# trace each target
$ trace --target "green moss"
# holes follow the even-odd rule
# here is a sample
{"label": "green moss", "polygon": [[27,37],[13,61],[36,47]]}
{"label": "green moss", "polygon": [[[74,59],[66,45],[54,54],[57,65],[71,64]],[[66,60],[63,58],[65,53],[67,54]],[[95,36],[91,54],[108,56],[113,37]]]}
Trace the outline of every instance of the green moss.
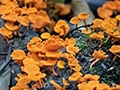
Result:
{"label": "green moss", "polygon": [[94,67],[93,67],[89,69],[91,73],[92,74],[96,74],[97,72]]}
{"label": "green moss", "polygon": [[80,50],[82,50],[86,48],[87,47],[89,46],[85,43],[83,41],[82,43],[78,43],[77,46],[77,48],[78,46]]}

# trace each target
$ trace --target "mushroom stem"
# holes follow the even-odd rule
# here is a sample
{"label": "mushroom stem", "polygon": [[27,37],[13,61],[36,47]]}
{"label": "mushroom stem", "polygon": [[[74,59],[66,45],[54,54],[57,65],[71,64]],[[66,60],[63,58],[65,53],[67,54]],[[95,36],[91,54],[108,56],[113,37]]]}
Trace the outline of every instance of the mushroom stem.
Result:
{"label": "mushroom stem", "polygon": [[91,29],[93,30],[94,33],[96,29],[96,28]]}
{"label": "mushroom stem", "polygon": [[101,59],[96,59],[90,66],[90,68],[97,62]]}
{"label": "mushroom stem", "polygon": [[20,32],[20,28],[21,24],[19,24],[19,27],[17,31],[18,36],[21,36]]}
{"label": "mushroom stem", "polygon": [[119,23],[118,30],[120,34],[120,20]]}
{"label": "mushroom stem", "polygon": [[102,39],[100,39],[101,43],[99,46],[100,48],[102,45]]}
{"label": "mushroom stem", "polygon": [[113,60],[115,60],[117,57],[117,53],[113,54],[115,55]]}
{"label": "mushroom stem", "polygon": [[[86,21],[85,20],[84,18],[83,20],[85,24],[86,25],[87,25]],[[86,26],[86,32],[88,29],[88,27]]]}
{"label": "mushroom stem", "polygon": [[64,85],[62,90],[65,90],[66,85]]}
{"label": "mushroom stem", "polygon": [[109,34],[106,40],[106,43],[110,37],[110,36]]}
{"label": "mushroom stem", "polygon": [[12,32],[14,33],[12,34],[17,35],[17,32],[15,31]]}
{"label": "mushroom stem", "polygon": [[53,73],[57,76],[57,75],[52,66],[49,66],[50,70],[54,72]]}
{"label": "mushroom stem", "polygon": [[95,59],[96,58],[93,58],[88,61],[91,61]]}
{"label": "mushroom stem", "polygon": [[78,28],[78,24],[75,25],[75,26],[78,32],[77,26]]}
{"label": "mushroom stem", "polygon": [[70,66],[70,73],[72,73],[72,66]]}
{"label": "mushroom stem", "polygon": [[91,38],[89,34],[88,33],[89,39],[90,42],[91,40]]}

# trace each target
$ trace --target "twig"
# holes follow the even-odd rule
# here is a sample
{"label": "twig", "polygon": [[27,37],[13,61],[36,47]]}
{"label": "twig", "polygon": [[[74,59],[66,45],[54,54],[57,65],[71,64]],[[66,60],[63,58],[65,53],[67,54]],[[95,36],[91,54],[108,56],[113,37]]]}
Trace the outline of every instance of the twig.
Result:
{"label": "twig", "polygon": [[10,62],[11,60],[10,53],[11,55],[12,44],[10,44],[7,57],[6,58],[6,62],[3,63],[0,68],[0,76],[2,74],[4,70]]}
{"label": "twig", "polygon": [[69,34],[76,30],[80,29],[78,28],[87,27],[91,27],[89,26],[93,25],[93,23],[91,24],[80,26],[79,27],[74,29],[69,32],[68,33],[64,38],[64,39],[69,36]]}

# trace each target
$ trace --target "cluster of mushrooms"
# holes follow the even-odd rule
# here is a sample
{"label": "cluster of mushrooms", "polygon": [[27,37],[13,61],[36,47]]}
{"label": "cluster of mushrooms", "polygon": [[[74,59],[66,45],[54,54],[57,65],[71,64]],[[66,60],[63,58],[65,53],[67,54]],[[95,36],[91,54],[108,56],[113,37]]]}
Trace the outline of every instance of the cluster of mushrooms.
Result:
{"label": "cluster of mushrooms", "polygon": [[[33,25],[33,29],[37,32],[40,31],[44,32],[44,27],[47,27],[48,32],[50,32],[50,34],[53,30],[54,26],[56,22],[52,19],[50,21],[50,19],[47,13],[43,9],[47,8],[47,6],[45,2],[42,1],[44,0],[19,0],[19,4],[17,1],[18,0],[3,0],[1,1],[2,5],[0,7],[0,15],[2,15],[1,17],[6,21],[5,26],[5,27],[0,28],[0,34],[4,35],[3,36],[7,41],[9,44],[9,39],[10,39],[15,35],[21,36],[20,31],[20,26],[22,25],[27,27],[27,30],[31,24],[32,27]],[[60,15],[65,15],[69,13],[70,13],[70,5],[58,4],[60,3],[56,4],[55,9],[55,13],[59,12]],[[22,7],[18,5],[21,3],[25,4]],[[65,9],[68,8],[68,10],[66,13]]]}
{"label": "cluster of mushrooms", "polygon": [[[77,81],[79,85],[77,85],[79,90],[118,90],[120,89],[120,85],[116,85],[116,87],[110,87],[106,84],[104,83],[99,83],[98,79],[101,78],[97,75],[93,75],[89,74],[84,75],[80,72],[81,68],[82,67],[78,64],[79,62],[76,58],[76,52],[77,54],[79,52],[79,48],[75,46],[76,42],[74,38],[65,38],[65,40],[61,38],[60,39],[60,35],[65,37],[70,29],[69,25],[63,20],[59,20],[55,25],[55,22],[49,18],[48,14],[43,10],[47,7],[46,3],[41,0],[19,0],[20,4],[24,3],[23,7],[19,7],[17,0],[1,0],[2,4],[0,7],[0,15],[1,13],[3,19],[7,21],[5,25],[5,27],[0,28],[0,32],[8,42],[9,43],[8,39],[13,37],[13,34],[16,35],[20,36],[20,26],[23,25],[29,27],[30,23],[34,26],[35,31],[40,31],[38,30],[44,31],[44,27],[49,27],[49,28],[48,32],[44,32],[40,37],[33,37],[27,45],[27,49],[30,51],[26,54],[23,50],[17,49],[19,50],[14,50],[11,55],[12,59],[21,66],[21,69],[24,73],[25,74],[19,73],[15,79],[17,82],[16,86],[12,86],[11,90],[34,90],[38,88],[41,88],[45,86],[44,79],[46,78],[46,74],[43,72],[41,72],[41,68],[45,67],[49,67],[49,68],[54,74],[55,75],[59,74],[60,69],[64,69],[66,65],[64,64],[66,64],[64,60],[67,60],[68,64],[70,67],[71,74],[74,69],[74,73],[67,79],[70,81]],[[87,26],[86,27],[86,30],[82,30],[82,33],[87,34],[89,37],[89,41],[91,41],[91,39],[97,39],[101,41],[100,48],[102,45],[102,40],[104,37],[104,33],[107,33],[108,37],[107,36],[106,42],[108,41],[111,36],[112,38],[112,43],[119,40],[120,38],[120,22],[118,27],[116,22],[120,21],[120,14],[119,16],[118,14],[115,18],[111,18],[107,16],[111,16],[116,9],[119,11],[120,1],[115,0],[117,1],[108,1],[105,5],[104,3],[103,7],[98,9],[98,14],[104,11],[105,8],[105,12],[110,12],[105,15],[100,15],[101,18],[105,18],[104,20],[100,19],[96,19],[93,21],[93,25],[91,26],[92,30],[93,31],[89,30]],[[70,6],[68,5],[60,4],[56,4],[55,9],[53,16],[57,13],[61,15],[65,15],[69,13],[70,11]],[[87,25],[86,21],[85,20],[90,17],[88,13],[80,13],[77,17],[73,17],[70,21],[70,23],[74,24],[77,29],[78,25],[82,18],[86,26]],[[91,61],[95,59],[96,59],[90,66],[90,68],[97,62],[102,59],[104,59],[108,57],[102,50],[98,50],[98,51],[95,50],[93,54],[93,58],[89,60]],[[63,82],[64,86],[63,87],[59,85],[53,80],[50,81],[51,85],[52,83],[56,89],[57,90],[65,90],[66,86],[70,85],[69,84],[65,79],[66,78],[63,78]],[[120,51],[120,45],[114,45],[108,50],[111,52],[115,55],[114,60],[116,59],[117,55]],[[94,33],[96,29],[97,30],[97,28],[102,28],[103,32]],[[36,82],[35,83],[31,88],[27,85],[32,81]],[[50,35],[51,31],[53,31],[53,30],[57,33],[59,33],[59,35]],[[57,65],[58,69],[57,73],[52,66]],[[66,49],[66,53],[63,53],[62,50],[64,48]],[[113,8],[108,6],[113,5]],[[18,23],[20,24],[16,24],[16,22]]]}
{"label": "cluster of mushrooms", "polygon": [[120,13],[120,0],[115,0],[113,1],[108,1],[104,4],[103,5],[103,6],[98,8],[97,11],[99,17],[105,19],[107,17],[109,17],[113,15],[113,14],[118,15],[116,14]]}

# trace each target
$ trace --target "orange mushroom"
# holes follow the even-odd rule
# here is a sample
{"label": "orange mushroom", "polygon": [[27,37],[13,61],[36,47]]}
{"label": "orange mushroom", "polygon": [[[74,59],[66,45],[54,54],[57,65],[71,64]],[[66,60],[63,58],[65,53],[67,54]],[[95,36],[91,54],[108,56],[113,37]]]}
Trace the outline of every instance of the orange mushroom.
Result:
{"label": "orange mushroom", "polygon": [[68,53],[75,55],[75,53],[78,53],[79,52],[79,48],[77,47],[71,46],[67,46],[66,49]]}
{"label": "orange mushroom", "polygon": [[57,63],[58,69],[59,67],[58,71],[59,73],[60,69],[61,69],[65,68],[64,64],[65,66],[65,62],[61,60],[60,59]]}
{"label": "orange mushroom", "polygon": [[33,5],[37,10],[41,10],[42,8],[42,10],[46,8],[47,8],[47,4],[41,0],[39,0],[39,1],[34,3]]}
{"label": "orange mushroom", "polygon": [[12,33],[13,32],[3,27],[1,28],[0,29],[0,34],[2,34],[7,41],[9,45],[9,40],[8,39],[13,37]]}
{"label": "orange mushroom", "polygon": [[113,12],[114,11],[101,7],[100,6],[97,10],[98,14],[98,16],[104,19],[107,17],[112,16]]}
{"label": "orange mushroom", "polygon": [[55,12],[53,13],[59,12],[59,15],[65,15],[69,14],[71,10],[71,6],[70,5],[66,5],[62,3],[57,3],[55,6]]}
{"label": "orange mushroom", "polygon": [[86,82],[88,81],[86,80],[95,81],[99,81],[97,80],[101,77],[97,75],[85,74],[83,78],[83,81]]}
{"label": "orange mushroom", "polygon": [[83,74],[80,72],[76,72],[72,74],[73,75],[69,77],[68,80],[71,81],[76,81],[80,82],[80,77],[81,79]]}
{"label": "orange mushroom", "polygon": [[62,87],[56,83],[55,82],[54,80],[51,80],[50,83],[53,84],[56,89],[57,90],[62,90]]}
{"label": "orange mushroom", "polygon": [[110,86],[104,83],[100,84],[98,84],[97,89],[98,90],[109,90]]}
{"label": "orange mushroom", "polygon": [[53,73],[57,76],[57,75],[52,66],[56,64],[57,63],[57,59],[49,59],[47,60],[40,60],[42,61],[38,62],[44,66],[49,66],[50,70],[54,72]]}
{"label": "orange mushroom", "polygon": [[104,8],[111,10],[116,10],[117,9],[116,5],[114,1],[108,1],[103,5],[103,9]]}
{"label": "orange mushroom", "polygon": [[103,20],[101,19],[95,19],[91,22],[93,22],[93,25],[89,26],[93,29],[93,33],[94,32],[96,28],[101,28],[102,24],[103,24]]}
{"label": "orange mushroom", "polygon": [[94,58],[93,58],[88,61],[91,61],[95,59],[96,59],[90,66],[90,68],[97,62],[101,59],[104,59],[108,57],[108,55],[107,55],[101,50],[97,51],[95,50],[93,54],[92,54]]}
{"label": "orange mushroom", "polygon": [[11,56],[13,60],[23,60],[26,56],[25,52],[23,50],[17,49],[18,50],[14,50],[10,56]]}
{"label": "orange mushroom", "polygon": [[101,44],[98,46],[101,47],[102,46],[102,42],[102,38],[104,38],[104,34],[101,32],[97,33],[99,34],[95,33],[91,34],[90,37],[94,39],[99,39],[101,42]]}
{"label": "orange mushroom", "polygon": [[68,82],[64,79],[66,78],[63,78],[63,82],[64,86],[63,85],[63,90],[65,90],[65,87],[69,85],[69,83],[66,83]]}
{"label": "orange mushroom", "polygon": [[[89,14],[85,12],[86,13],[80,13],[78,16],[78,18],[83,19],[84,22],[87,26],[85,19],[87,19],[89,16]],[[88,27],[86,26],[86,31],[87,29],[88,31]]]}
{"label": "orange mushroom", "polygon": [[41,38],[44,39],[48,39],[50,36],[50,34],[46,32],[45,31],[42,35],[41,33]]}
{"label": "orange mushroom", "polygon": [[31,43],[35,43],[40,42],[43,40],[40,38],[35,36],[30,40]]}
{"label": "orange mushroom", "polygon": [[81,70],[81,66],[79,64],[74,67],[76,68],[72,68],[74,71],[79,72]]}
{"label": "orange mushroom", "polygon": [[77,29],[78,26],[78,23],[81,21],[80,18],[76,17],[72,17],[74,18],[71,18],[70,23],[75,25]]}
{"label": "orange mushroom", "polygon": [[91,30],[87,30],[87,31],[83,29],[82,32],[83,33],[88,35],[89,37],[89,41],[91,41],[91,37],[90,36]]}
{"label": "orange mushroom", "polygon": [[115,60],[117,56],[118,55],[116,54],[120,52],[120,45],[114,45],[108,50],[111,52],[115,55],[113,60]]}
{"label": "orange mushroom", "polygon": [[67,34],[70,29],[69,25],[65,22],[67,21],[61,20],[59,20],[56,24],[54,28],[54,30],[57,34],[58,32],[60,36],[64,36],[67,35]]}

